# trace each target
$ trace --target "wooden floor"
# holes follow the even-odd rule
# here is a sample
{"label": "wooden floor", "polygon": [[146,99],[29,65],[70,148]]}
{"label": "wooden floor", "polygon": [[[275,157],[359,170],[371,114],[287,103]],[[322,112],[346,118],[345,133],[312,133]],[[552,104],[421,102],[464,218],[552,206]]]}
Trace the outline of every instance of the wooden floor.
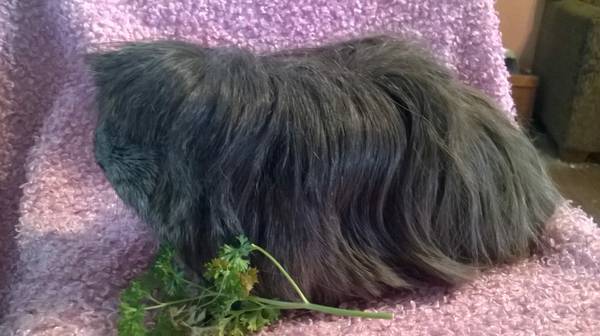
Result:
{"label": "wooden floor", "polygon": [[560,161],[554,143],[545,134],[536,132],[534,136],[536,145],[542,155],[547,163],[549,171],[562,194],[568,199],[572,200],[574,204],[580,206],[591,216],[595,219],[596,223],[600,224],[600,163],[589,162],[573,164]]}

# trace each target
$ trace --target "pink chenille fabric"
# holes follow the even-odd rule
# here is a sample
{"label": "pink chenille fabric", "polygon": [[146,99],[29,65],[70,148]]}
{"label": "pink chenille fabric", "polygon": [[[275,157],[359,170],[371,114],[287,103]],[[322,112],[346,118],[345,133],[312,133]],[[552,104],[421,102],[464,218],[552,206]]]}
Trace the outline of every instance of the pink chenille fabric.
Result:
{"label": "pink chenille fabric", "polygon": [[[5,0],[0,2],[0,335],[116,335],[118,293],[135,276],[147,268],[158,244],[142,222],[121,203],[93,160],[92,137],[95,124],[94,90],[82,58],[86,52],[107,48],[116,42],[176,38],[208,46],[235,45],[262,52],[380,33],[399,34],[424,41],[459,78],[491,95],[512,119],[513,113],[496,14],[491,0],[150,0]],[[588,335],[600,335],[600,230],[585,213],[565,202],[549,222],[544,238],[546,247],[536,255],[513,265],[501,266],[479,275],[475,280],[457,288],[433,287],[412,292],[399,292],[360,307],[395,312],[395,318],[389,321],[331,317],[318,314],[297,314],[289,316],[259,334],[264,335]]]}

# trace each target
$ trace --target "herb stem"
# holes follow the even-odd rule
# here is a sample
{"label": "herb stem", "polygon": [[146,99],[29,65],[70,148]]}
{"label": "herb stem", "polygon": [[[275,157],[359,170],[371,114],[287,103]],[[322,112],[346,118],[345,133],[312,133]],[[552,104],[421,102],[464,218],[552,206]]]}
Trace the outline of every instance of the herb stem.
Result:
{"label": "herb stem", "polygon": [[261,253],[266,257],[275,265],[288,281],[292,286],[303,302],[305,304],[310,304],[310,303],[298,286],[288,273],[278,261],[268,252],[259,246],[255,244],[251,244],[252,248],[257,251]]}
{"label": "herb stem", "polygon": [[392,313],[386,312],[370,312],[338,308],[331,307],[310,303],[291,302],[275,300],[258,297],[253,297],[256,301],[273,306],[279,309],[286,309],[284,310],[294,309],[311,310],[334,315],[341,316],[345,316],[365,318],[382,319],[390,320],[394,317]]}
{"label": "herb stem", "polygon": [[185,283],[189,285],[197,288],[203,291],[204,291],[215,294],[217,293],[201,285],[188,280],[184,278],[181,278],[181,280],[185,282]]}
{"label": "herb stem", "polygon": [[162,302],[154,298],[152,295],[148,294],[147,297],[148,299],[157,304],[162,304]]}
{"label": "herb stem", "polygon": [[204,296],[199,296],[201,297],[196,297],[178,300],[166,302],[157,305],[145,307],[145,310],[150,310],[159,309],[167,306],[179,304],[194,301],[196,301],[202,298]]}

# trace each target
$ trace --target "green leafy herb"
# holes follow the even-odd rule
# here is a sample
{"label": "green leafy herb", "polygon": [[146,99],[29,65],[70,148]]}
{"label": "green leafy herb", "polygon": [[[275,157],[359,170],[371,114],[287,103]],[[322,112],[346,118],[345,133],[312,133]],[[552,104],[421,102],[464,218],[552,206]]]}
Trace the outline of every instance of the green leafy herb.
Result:
{"label": "green leafy herb", "polygon": [[[200,284],[186,279],[184,273],[177,265],[174,250],[168,247],[162,247],[152,268],[129,285],[121,294],[118,334],[125,336],[165,335],[220,336],[240,336],[257,331],[278,319],[281,310],[298,309],[310,310],[343,316],[390,319],[394,316],[390,313],[367,312],[329,307],[310,303],[295,282],[275,258],[262,248],[249,242],[245,236],[238,236],[238,246],[224,245],[220,250],[218,256],[205,265],[204,282]],[[302,302],[291,302],[268,299],[252,295],[252,291],[259,280],[259,271],[250,265],[249,257],[252,252],[261,253],[273,263],[285,277],[297,293]]]}

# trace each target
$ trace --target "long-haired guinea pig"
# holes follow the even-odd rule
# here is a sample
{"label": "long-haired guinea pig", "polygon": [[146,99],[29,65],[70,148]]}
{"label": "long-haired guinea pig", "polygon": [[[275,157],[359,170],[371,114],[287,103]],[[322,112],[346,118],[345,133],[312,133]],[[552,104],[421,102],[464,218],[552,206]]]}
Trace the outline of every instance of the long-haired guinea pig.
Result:
{"label": "long-haired guinea pig", "polygon": [[[475,271],[530,255],[538,243],[546,221],[560,199],[531,143],[485,95],[463,84],[424,49],[411,42],[383,36],[358,39],[316,47],[258,55],[239,48],[207,48],[181,42],[130,43],[112,51],[90,55],[89,60],[97,88],[98,125],[95,136],[95,158],[119,196],[151,226],[160,238],[176,247],[186,264],[199,273],[221,246],[240,234],[274,254],[313,302],[336,304],[344,300],[377,298],[388,290],[434,283],[455,284],[471,278]],[[283,299],[296,299],[295,293],[271,263],[257,255],[253,261],[261,271],[260,294]]]}

